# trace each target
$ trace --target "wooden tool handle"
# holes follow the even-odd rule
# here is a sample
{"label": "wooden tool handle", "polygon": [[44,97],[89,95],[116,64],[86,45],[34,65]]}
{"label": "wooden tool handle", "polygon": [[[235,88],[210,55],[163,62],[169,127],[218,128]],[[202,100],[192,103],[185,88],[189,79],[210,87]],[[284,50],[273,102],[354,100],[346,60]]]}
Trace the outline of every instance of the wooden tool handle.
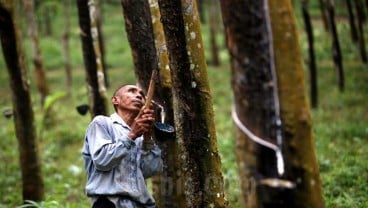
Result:
{"label": "wooden tool handle", "polygon": [[147,94],[146,99],[145,105],[144,106],[145,108],[149,107],[149,106],[151,103],[152,99],[155,89],[155,82],[157,74],[157,70],[152,70],[152,73],[149,85]]}
{"label": "wooden tool handle", "polygon": [[152,70],[152,73],[148,89],[146,97],[146,99],[145,103],[143,107],[137,116],[137,117],[141,116],[142,112],[143,114],[143,109],[145,109],[149,107],[152,101],[152,98],[154,94],[155,88],[155,82],[157,74],[157,70]]}
{"label": "wooden tool handle", "polygon": [[[143,109],[149,108],[149,107],[151,104],[152,99],[154,94],[155,88],[155,83],[157,74],[157,70],[153,69],[150,81],[146,98],[146,101],[144,106],[140,113],[144,110]],[[146,140],[150,140],[151,136],[151,134],[152,133],[148,132],[143,135],[145,141]]]}

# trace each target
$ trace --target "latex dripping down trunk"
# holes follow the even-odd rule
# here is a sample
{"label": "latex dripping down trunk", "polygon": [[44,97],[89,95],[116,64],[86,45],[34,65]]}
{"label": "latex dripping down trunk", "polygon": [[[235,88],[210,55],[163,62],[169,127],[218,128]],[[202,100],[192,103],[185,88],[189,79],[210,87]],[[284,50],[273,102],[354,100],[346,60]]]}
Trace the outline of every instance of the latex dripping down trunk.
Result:
{"label": "latex dripping down trunk", "polygon": [[147,92],[146,101],[142,109],[139,113],[137,117],[141,115],[143,111],[143,109],[147,108],[152,104],[153,104],[158,107],[160,116],[160,120],[159,122],[155,122],[153,126],[153,134],[154,138],[160,141],[162,141],[175,138],[175,132],[174,127],[170,125],[165,123],[165,115],[166,115],[164,107],[158,103],[153,100],[152,98],[154,94],[155,88],[155,82],[157,78],[158,72],[157,70],[152,70],[152,73],[149,85]]}

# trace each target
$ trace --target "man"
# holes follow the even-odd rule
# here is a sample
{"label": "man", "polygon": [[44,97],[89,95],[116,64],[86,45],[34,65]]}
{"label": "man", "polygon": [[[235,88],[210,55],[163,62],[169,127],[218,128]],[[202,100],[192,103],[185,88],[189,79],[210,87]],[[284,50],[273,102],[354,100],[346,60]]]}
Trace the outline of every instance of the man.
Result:
{"label": "man", "polygon": [[86,194],[93,199],[93,208],[118,208],[155,207],[155,201],[148,191],[145,183],[145,179],[155,174],[159,173],[162,169],[161,151],[151,138],[151,131],[154,120],[154,113],[152,109],[142,109],[145,101],[145,96],[142,90],[134,85],[125,85],[116,90],[111,100],[114,106],[115,112],[109,117],[100,115],[95,117],[87,129],[82,154],[85,161],[85,168],[87,175]]}

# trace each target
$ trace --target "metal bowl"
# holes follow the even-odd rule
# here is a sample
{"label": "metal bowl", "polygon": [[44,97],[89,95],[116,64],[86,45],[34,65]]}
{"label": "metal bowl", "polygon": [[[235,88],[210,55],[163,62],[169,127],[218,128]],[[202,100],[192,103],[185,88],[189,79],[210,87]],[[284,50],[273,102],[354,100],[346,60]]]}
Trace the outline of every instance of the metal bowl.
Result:
{"label": "metal bowl", "polygon": [[159,122],[156,122],[154,125],[154,131],[153,131],[155,139],[159,141],[163,141],[173,139],[175,138],[175,131],[174,127],[168,124],[163,123]]}

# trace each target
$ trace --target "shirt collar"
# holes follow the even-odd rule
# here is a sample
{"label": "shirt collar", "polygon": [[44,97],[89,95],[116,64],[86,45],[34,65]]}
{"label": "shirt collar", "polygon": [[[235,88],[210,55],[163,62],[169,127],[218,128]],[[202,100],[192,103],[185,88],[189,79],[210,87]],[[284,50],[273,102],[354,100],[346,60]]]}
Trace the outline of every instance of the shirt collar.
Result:
{"label": "shirt collar", "polygon": [[113,123],[117,123],[121,125],[126,128],[130,129],[130,128],[122,118],[115,112],[116,113],[111,114],[110,117],[111,118]]}

